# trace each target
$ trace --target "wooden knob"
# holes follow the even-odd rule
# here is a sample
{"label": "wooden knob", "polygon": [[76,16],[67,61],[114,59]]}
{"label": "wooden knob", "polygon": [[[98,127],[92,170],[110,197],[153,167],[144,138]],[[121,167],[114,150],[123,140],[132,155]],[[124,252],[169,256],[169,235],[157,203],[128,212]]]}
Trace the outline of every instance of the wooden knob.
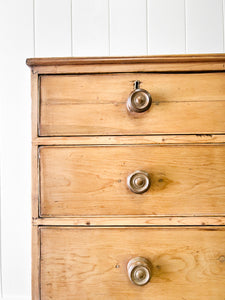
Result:
{"label": "wooden knob", "polygon": [[139,171],[139,170],[134,172],[127,177],[127,185],[130,190],[135,193],[140,194],[141,194],[145,192],[149,189],[151,184],[150,177],[148,173],[144,171]]}
{"label": "wooden knob", "polygon": [[141,81],[135,81],[134,86],[135,88],[131,93],[128,98],[127,103],[127,107],[128,111],[133,112],[140,113],[145,111],[149,109],[151,105],[152,101],[151,95],[150,95],[148,91],[139,88],[140,82]]}
{"label": "wooden knob", "polygon": [[134,258],[129,261],[127,266],[128,274],[130,281],[135,284],[141,286],[146,284],[150,281],[152,274],[152,267],[151,262],[147,259],[143,257],[137,257],[135,258]]}

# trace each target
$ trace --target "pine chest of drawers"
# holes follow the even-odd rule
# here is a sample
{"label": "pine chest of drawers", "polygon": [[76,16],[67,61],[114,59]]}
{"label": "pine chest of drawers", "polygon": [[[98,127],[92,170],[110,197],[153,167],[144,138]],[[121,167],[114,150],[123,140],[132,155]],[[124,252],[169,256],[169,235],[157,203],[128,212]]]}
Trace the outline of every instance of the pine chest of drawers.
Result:
{"label": "pine chest of drawers", "polygon": [[32,300],[112,299],[197,300],[225,300],[225,110],[225,54],[213,55],[188,55],[176,56],[89,58],[54,58],[28,59],[27,64],[32,68],[32,178],[32,250]]}

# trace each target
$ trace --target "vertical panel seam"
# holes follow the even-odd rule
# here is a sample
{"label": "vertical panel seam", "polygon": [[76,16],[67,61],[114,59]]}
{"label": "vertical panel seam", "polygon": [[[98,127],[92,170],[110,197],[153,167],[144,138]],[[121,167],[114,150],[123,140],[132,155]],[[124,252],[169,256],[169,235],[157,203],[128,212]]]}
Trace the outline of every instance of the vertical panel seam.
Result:
{"label": "vertical panel seam", "polygon": [[148,11],[148,0],[146,0],[146,51],[148,56],[149,50],[149,45],[148,30],[149,26]]}
{"label": "vertical panel seam", "polygon": [[110,31],[111,27],[110,24],[111,26],[110,22],[111,24],[110,11],[110,0],[108,0],[108,54],[110,57],[111,49],[111,38]]}
{"label": "vertical panel seam", "polygon": [[184,0],[184,24],[185,30],[184,35],[185,33],[185,53],[187,53],[187,10],[186,12],[187,8],[187,5],[186,0]]}
{"label": "vertical panel seam", "polygon": [[224,39],[225,41],[224,32],[225,21],[224,18],[224,0],[222,0],[222,19],[223,17],[222,24],[222,34],[223,48],[223,53],[225,50],[225,44]]}
{"label": "vertical panel seam", "polygon": [[73,9],[72,11],[73,7],[73,0],[70,0],[70,17],[71,21],[70,19],[71,25],[70,23],[71,29],[70,29],[71,31],[71,56],[73,56]]}

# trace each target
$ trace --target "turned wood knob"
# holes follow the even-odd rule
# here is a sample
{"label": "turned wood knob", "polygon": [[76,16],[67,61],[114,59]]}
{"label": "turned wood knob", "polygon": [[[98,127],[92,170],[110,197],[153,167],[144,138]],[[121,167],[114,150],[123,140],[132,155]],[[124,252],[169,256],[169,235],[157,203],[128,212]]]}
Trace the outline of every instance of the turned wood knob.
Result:
{"label": "turned wood knob", "polygon": [[137,257],[135,258],[134,258],[129,261],[127,266],[128,274],[130,281],[135,284],[141,286],[146,284],[150,281],[152,274],[152,267],[151,262],[147,259],[143,257]]}
{"label": "turned wood knob", "polygon": [[127,185],[130,190],[135,193],[140,194],[144,193],[145,192],[149,189],[151,184],[150,177],[148,173],[144,171],[139,171],[139,170],[130,174],[127,178]]}
{"label": "turned wood knob", "polygon": [[128,111],[133,112],[140,113],[145,111],[149,109],[151,105],[152,101],[151,95],[150,95],[148,91],[145,90],[140,88],[140,81],[135,81],[134,85],[134,89],[129,96],[127,102],[127,107]]}

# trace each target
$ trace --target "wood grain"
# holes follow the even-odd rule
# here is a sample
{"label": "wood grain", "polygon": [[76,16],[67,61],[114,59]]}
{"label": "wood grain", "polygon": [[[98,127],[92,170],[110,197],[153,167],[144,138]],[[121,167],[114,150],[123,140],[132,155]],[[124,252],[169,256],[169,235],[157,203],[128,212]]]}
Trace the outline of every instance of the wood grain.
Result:
{"label": "wood grain", "polygon": [[32,106],[32,139],[35,139],[38,135],[38,131],[39,113],[39,79],[38,75],[31,72],[31,88]]}
{"label": "wood grain", "polygon": [[40,231],[39,227],[35,226],[32,226],[32,300],[40,300],[40,275],[40,258],[41,260],[40,253]]}
{"label": "wood grain", "polygon": [[221,62],[225,62],[225,53],[209,54],[200,54],[166,55],[162,55],[140,56],[126,56],[120,57],[116,56],[104,57],[61,57],[39,58],[28,58],[26,61],[27,65],[31,67],[38,66],[58,66],[62,65],[66,66],[71,65],[101,64],[125,64],[126,67],[128,63],[129,64],[152,63],[159,64],[163,64],[167,65],[167,63],[181,64],[186,63],[191,63],[197,65],[197,63],[207,63],[210,68],[210,63]]}
{"label": "wood grain", "polygon": [[39,167],[38,150],[38,146],[33,145],[32,148],[32,162],[31,160],[32,168],[32,192],[31,196],[32,200],[32,218],[38,218],[39,214]]}
{"label": "wood grain", "polygon": [[145,72],[150,72],[154,73],[163,72],[171,72],[175,73],[182,72],[197,72],[220,71],[225,71],[225,65],[223,61],[208,62],[204,62],[190,63],[192,62],[176,63],[151,63],[123,64],[101,64],[67,65],[45,66],[45,65],[31,67],[34,74],[41,74],[39,75],[48,74],[81,74],[88,73],[92,74],[99,73],[119,73],[134,72],[138,73]]}
{"label": "wood grain", "polygon": [[[224,85],[225,73],[207,73],[203,74],[122,74],[67,76],[41,76],[40,109],[40,123],[39,132],[41,136],[103,135],[146,134],[189,133],[223,133],[225,126],[225,119],[224,115],[225,107],[225,89]],[[129,95],[133,89],[133,82],[138,79],[142,82],[141,87],[149,91],[151,94],[153,101],[152,107],[146,113],[127,113],[126,102]]]}
{"label": "wood grain", "polygon": [[[201,55],[145,56],[140,57],[36,58],[26,60],[32,69],[32,171],[32,225],[32,300],[112,299],[197,300],[224,300],[225,222],[225,137],[224,133],[225,89],[225,54]],[[138,79],[142,81],[141,87],[149,90],[153,97],[153,104],[149,112],[138,116],[128,115],[125,105],[127,97],[132,90],[133,81]],[[153,277],[150,284],[140,287],[131,284],[127,275],[126,265],[129,259],[139,255],[148,258],[153,262]],[[150,172],[152,185],[149,191],[142,195],[133,194],[126,186],[126,177],[138,168]]]}
{"label": "wood grain", "polygon": [[33,139],[33,145],[131,145],[144,144],[148,145],[155,144],[163,144],[167,145],[172,144],[218,144],[225,143],[225,135],[221,134],[222,135],[215,135],[209,134],[205,135],[199,134],[201,135],[195,134],[197,135],[157,135],[135,136],[88,136],[76,137],[38,137]]}
{"label": "wood grain", "polygon": [[[39,215],[38,208],[39,192],[38,171],[38,149],[37,145],[32,145],[32,155],[31,159],[32,159],[31,163],[32,167],[32,196],[31,194],[32,200],[32,217],[36,219]],[[32,107],[32,140],[34,140],[38,135],[38,129],[39,109],[38,93],[39,87],[39,78],[37,74],[35,74],[31,73],[31,85]]]}
{"label": "wood grain", "polygon": [[214,226],[225,225],[225,215],[223,216],[201,216],[189,217],[165,216],[125,216],[119,217],[121,216],[108,217],[104,216],[92,217],[86,217],[88,216],[80,217],[52,218],[41,218],[33,219],[33,225],[38,226],[42,225],[57,226],[112,226],[186,226],[202,226],[200,225],[209,226]]}
{"label": "wood grain", "polygon": [[[225,193],[225,149],[224,145],[184,146],[143,146],[124,146],[48,147],[40,147],[40,177],[41,199],[41,216],[56,216],[125,215],[206,215],[219,215],[225,213],[224,197]],[[140,195],[132,193],[127,187],[126,181],[129,174],[137,170],[143,170],[150,174],[152,184],[149,191]]]}
{"label": "wood grain", "polygon": [[[52,299],[56,300],[93,299],[141,299],[172,300],[176,299],[201,300],[224,300],[224,282],[225,270],[224,266],[225,254],[225,241],[224,228],[215,227],[210,228],[103,228],[95,229],[52,227],[41,227],[41,299],[48,300]],[[129,260],[138,256],[143,256],[150,260],[153,266],[153,275],[150,283],[141,287],[136,286],[129,281],[126,268]]]}

